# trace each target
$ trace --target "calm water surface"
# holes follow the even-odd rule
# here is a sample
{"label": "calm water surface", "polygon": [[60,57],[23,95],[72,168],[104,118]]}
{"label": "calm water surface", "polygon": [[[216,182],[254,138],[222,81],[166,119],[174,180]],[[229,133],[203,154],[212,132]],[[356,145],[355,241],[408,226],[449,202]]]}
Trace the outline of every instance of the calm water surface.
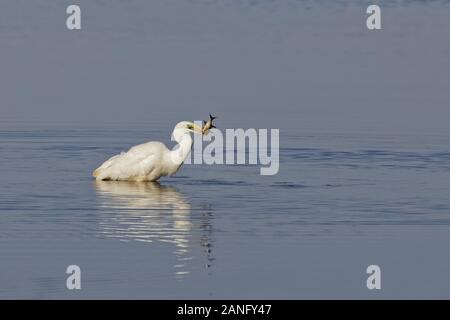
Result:
{"label": "calm water surface", "polygon": [[[344,134],[328,133],[304,134],[281,131],[280,174],[273,176],[260,176],[258,166],[217,165],[184,165],[176,177],[162,179],[159,183],[95,182],[90,176],[91,171],[104,159],[133,145],[153,139],[171,143],[164,125],[153,125],[151,129],[129,125],[131,129],[108,127],[96,129],[85,126],[30,128],[9,126],[0,132],[0,166],[2,170],[0,189],[0,298],[261,298],[450,297],[450,255],[448,248],[450,237],[450,157],[448,136]],[[383,272],[383,291],[374,293],[365,288],[365,268],[371,264],[381,265]],[[82,291],[72,292],[65,288],[65,267],[75,263],[82,268]]]}
{"label": "calm water surface", "polygon": [[[450,1],[374,1],[382,7],[382,30],[371,31],[366,28],[367,7],[372,1],[230,0],[78,0],[82,10],[82,31],[70,31],[65,27],[67,1],[33,0],[1,0],[0,11],[0,298],[186,298],[450,298],[450,129],[449,55]],[[258,166],[228,165],[185,165],[175,177],[161,179],[160,184],[140,183],[94,182],[90,173],[108,157],[151,139],[170,143],[170,133],[176,122],[208,116],[208,111],[218,116],[218,128],[280,128],[280,173],[274,176],[260,176]],[[375,263],[382,269],[382,291],[366,289],[366,268]],[[81,266],[82,290],[66,290],[66,267],[73,264]]]}

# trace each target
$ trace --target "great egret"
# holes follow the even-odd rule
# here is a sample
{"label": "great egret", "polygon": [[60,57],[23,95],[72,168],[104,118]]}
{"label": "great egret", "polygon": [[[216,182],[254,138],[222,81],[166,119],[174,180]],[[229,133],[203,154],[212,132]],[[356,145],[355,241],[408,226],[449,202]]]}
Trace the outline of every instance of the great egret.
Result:
{"label": "great egret", "polygon": [[92,173],[97,180],[150,181],[155,181],[163,176],[172,175],[176,173],[185,160],[191,149],[193,141],[190,134],[192,132],[202,134],[202,128],[192,122],[186,121],[182,121],[177,124],[172,133],[172,138],[178,143],[173,150],[169,150],[162,142],[152,141],[132,147],[128,151],[112,157],[106,161]]}

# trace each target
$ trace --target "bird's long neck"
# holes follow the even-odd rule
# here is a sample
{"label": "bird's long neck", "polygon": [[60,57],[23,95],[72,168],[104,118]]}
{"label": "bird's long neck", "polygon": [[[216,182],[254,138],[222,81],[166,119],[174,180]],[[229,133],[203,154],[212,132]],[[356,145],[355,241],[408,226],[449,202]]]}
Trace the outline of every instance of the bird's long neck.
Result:
{"label": "bird's long neck", "polygon": [[178,143],[170,153],[171,158],[172,162],[176,165],[180,165],[184,162],[188,155],[191,149],[192,144],[193,142],[191,136],[188,134],[183,134],[179,139],[175,139]]}

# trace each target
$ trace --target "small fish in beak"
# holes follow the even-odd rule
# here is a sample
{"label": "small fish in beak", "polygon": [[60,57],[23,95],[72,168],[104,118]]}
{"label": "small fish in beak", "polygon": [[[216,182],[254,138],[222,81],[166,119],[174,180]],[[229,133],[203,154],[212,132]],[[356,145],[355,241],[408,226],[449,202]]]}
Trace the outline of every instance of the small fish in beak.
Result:
{"label": "small fish in beak", "polygon": [[211,128],[216,128],[213,123],[213,119],[214,120],[218,117],[215,117],[210,114],[209,115],[210,120],[206,121],[203,120],[202,134],[206,136]]}

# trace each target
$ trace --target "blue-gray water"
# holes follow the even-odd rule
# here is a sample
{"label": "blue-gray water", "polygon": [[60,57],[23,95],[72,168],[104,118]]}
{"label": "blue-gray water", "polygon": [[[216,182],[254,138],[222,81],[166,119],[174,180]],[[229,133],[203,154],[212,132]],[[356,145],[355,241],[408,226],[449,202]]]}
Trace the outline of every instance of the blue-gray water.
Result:
{"label": "blue-gray water", "polygon": [[[176,177],[162,180],[160,186],[150,183],[94,182],[88,174],[105,158],[149,137],[171,143],[163,129],[68,129],[4,130],[0,132],[2,179],[0,190],[1,220],[0,296],[6,298],[94,298],[287,298],[450,297],[448,265],[450,260],[448,249],[450,222],[449,209],[450,165],[449,136],[337,134],[319,134],[299,135],[287,132],[282,134],[281,169],[276,176],[260,176],[258,168],[253,166],[229,166],[185,165]],[[75,263],[82,268],[82,291],[69,292],[65,286],[65,267]],[[383,269],[382,292],[368,292],[365,269],[370,264],[379,264]]]}
{"label": "blue-gray water", "polygon": [[[226,0],[78,1],[82,10],[82,31],[68,31],[65,27],[67,1],[0,0],[0,298],[437,298],[450,298],[450,197],[449,57],[450,1],[375,1],[382,7],[382,30],[368,31],[365,24],[367,1]],[[92,181],[91,172],[105,159],[136,144],[155,139],[170,143],[170,133],[177,121],[203,119],[210,112],[218,116],[218,128],[280,128],[280,172],[274,176],[259,176],[259,166],[184,166],[175,177],[163,179],[159,185]],[[81,266],[81,291],[66,290],[67,265]],[[367,265],[380,265],[382,290],[367,290]]]}

